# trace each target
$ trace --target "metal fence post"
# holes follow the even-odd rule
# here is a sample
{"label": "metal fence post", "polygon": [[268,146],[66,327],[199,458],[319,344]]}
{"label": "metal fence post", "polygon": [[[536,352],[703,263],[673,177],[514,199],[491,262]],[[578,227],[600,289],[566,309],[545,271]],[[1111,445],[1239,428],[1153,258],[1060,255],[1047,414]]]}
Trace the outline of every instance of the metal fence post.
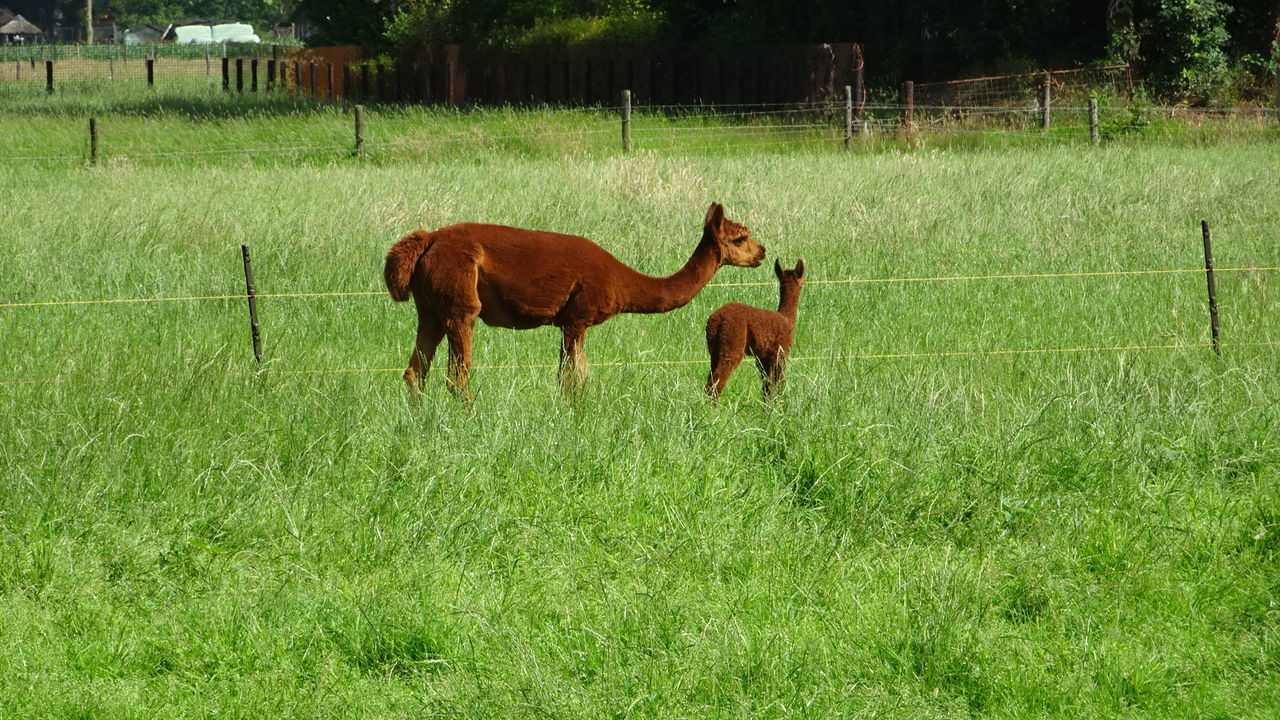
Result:
{"label": "metal fence post", "polygon": [[903,84],[904,106],[904,126],[907,133],[909,134],[913,133],[915,128],[914,119],[914,81],[905,81]]}
{"label": "metal fence post", "polygon": [[255,359],[260,366],[262,359],[262,352],[254,283],[251,266],[249,249],[247,245],[242,244],[242,252],[244,272],[246,281],[246,293],[250,314],[252,338]]}
{"label": "metal fence post", "polygon": [[846,150],[850,148],[853,132],[853,88],[848,85],[844,85],[845,101],[845,120],[844,145]]}
{"label": "metal fence post", "polygon": [[629,152],[632,146],[630,133],[631,117],[631,91],[628,89],[622,91],[622,143],[624,152]]}
{"label": "metal fence post", "polygon": [[362,105],[355,105],[354,110],[355,140],[355,156],[363,156],[363,151],[365,125],[364,114],[364,109]]}
{"label": "metal fence post", "polygon": [[1096,145],[1100,143],[1100,138],[1098,114],[1098,102],[1095,97],[1091,97],[1088,102],[1089,124],[1091,142]]}
{"label": "metal fence post", "polygon": [[1216,298],[1214,271],[1214,265],[1212,256],[1210,228],[1206,219],[1201,221],[1204,252],[1211,327],[1212,341],[1214,352],[1220,355],[1219,332],[1219,319]]}
{"label": "metal fence post", "polygon": [[1042,101],[1041,105],[1042,121],[1042,129],[1049,129],[1050,125],[1051,103],[1051,77],[1047,72],[1042,81]]}

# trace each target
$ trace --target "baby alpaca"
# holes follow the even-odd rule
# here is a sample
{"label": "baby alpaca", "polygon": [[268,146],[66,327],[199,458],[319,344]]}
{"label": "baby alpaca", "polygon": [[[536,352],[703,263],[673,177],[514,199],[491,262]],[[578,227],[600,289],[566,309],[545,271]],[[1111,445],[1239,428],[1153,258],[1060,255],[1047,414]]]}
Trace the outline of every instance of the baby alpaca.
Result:
{"label": "baby alpaca", "polygon": [[706,384],[706,391],[714,403],[746,353],[752,355],[762,376],[764,394],[767,399],[780,389],[786,357],[792,347],[799,298],[804,281],[805,266],[801,258],[793,270],[785,270],[775,260],[775,271],[780,283],[780,300],[777,312],[764,310],[739,303],[726,304],[710,315],[706,327],[706,339],[711,362],[711,371]]}

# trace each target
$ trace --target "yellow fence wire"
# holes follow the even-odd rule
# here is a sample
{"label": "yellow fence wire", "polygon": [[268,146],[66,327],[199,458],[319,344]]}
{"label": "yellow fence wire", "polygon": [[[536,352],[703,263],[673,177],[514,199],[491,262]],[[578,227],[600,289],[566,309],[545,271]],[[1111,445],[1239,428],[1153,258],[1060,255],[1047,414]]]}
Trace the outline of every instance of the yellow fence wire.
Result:
{"label": "yellow fence wire", "polygon": [[[1182,274],[1202,274],[1207,271],[1203,268],[1187,269],[1168,269],[1005,274],[959,276],[859,278],[819,280],[808,280],[807,285],[850,284],[877,284],[923,282],[944,282],[1024,279]],[[15,302],[0,303],[1,308],[63,306],[78,305],[227,300],[244,300],[248,295],[241,294],[161,297]],[[373,291],[337,291],[282,293],[255,293],[256,298],[291,298],[365,296],[386,295],[386,290]],[[1246,266],[1242,267],[1214,268],[1214,273],[1235,272],[1259,272],[1280,270],[1280,266]],[[777,281],[710,283],[705,287],[775,286]]]}

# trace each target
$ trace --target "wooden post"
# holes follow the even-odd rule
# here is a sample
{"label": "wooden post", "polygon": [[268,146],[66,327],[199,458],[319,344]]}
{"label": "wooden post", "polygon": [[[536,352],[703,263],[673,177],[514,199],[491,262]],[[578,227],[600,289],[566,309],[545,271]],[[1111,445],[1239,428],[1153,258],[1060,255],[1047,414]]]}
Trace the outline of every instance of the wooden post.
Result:
{"label": "wooden post", "polygon": [[854,117],[855,127],[858,132],[862,132],[864,107],[866,91],[865,93],[864,71],[865,63],[860,45],[854,44],[854,52],[857,63],[854,88],[855,104]]}
{"label": "wooden post", "polygon": [[276,82],[276,77],[277,61],[273,58],[267,60],[267,70],[266,91],[270,92],[274,90]]}
{"label": "wooden post", "polygon": [[244,65],[243,58],[235,58],[236,93],[243,93],[244,87]]}
{"label": "wooden post", "polygon": [[251,91],[255,93],[258,91],[259,59],[255,57],[250,60]]}
{"label": "wooden post", "polygon": [[204,50],[204,56],[206,67],[206,76],[211,75],[211,58],[207,43],[206,43]]}
{"label": "wooden post", "polygon": [[335,69],[333,63],[327,63],[327,74],[328,96],[331,100],[336,98],[335,79]]}
{"label": "wooden post", "polygon": [[844,144],[846,150],[850,148],[851,141],[853,136],[853,88],[848,85],[844,85],[845,99],[845,121]]}
{"label": "wooden post", "polygon": [[52,94],[54,91],[53,61],[49,60],[45,62],[46,70],[46,89],[47,93]]}
{"label": "wooden post", "polygon": [[632,146],[630,133],[631,117],[631,91],[628,89],[622,91],[622,143],[624,152],[629,152]]}
{"label": "wooden post", "polygon": [[1050,125],[1051,107],[1051,77],[1047,72],[1042,81],[1042,104],[1041,111],[1042,117],[1041,119],[1042,129],[1049,129]]}
{"label": "wooden post", "polygon": [[91,117],[89,121],[90,153],[90,163],[96,165],[98,156],[98,136],[96,123],[96,119]]}
{"label": "wooden post", "polygon": [[355,105],[354,110],[355,134],[355,156],[363,156],[364,132],[365,128],[364,113],[363,105]]}
{"label": "wooden post", "polygon": [[155,61],[152,57],[145,60],[145,68],[147,84],[150,87],[154,86],[154,67]]}
{"label": "wooden post", "polygon": [[246,281],[246,293],[250,314],[253,348],[256,362],[260,365],[262,360],[262,354],[259,323],[256,302],[255,290],[251,266],[249,249],[247,245],[242,244],[242,252],[244,272]]}
{"label": "wooden post", "polygon": [[1207,220],[1201,220],[1208,294],[1213,350],[1220,355],[1219,334],[1219,319],[1217,306],[1214,273],[1214,267],[1211,248],[1211,238],[1209,226]]}
{"label": "wooden post", "polygon": [[114,55],[110,55],[108,58],[109,80],[112,81],[114,80]]}
{"label": "wooden post", "polygon": [[309,71],[310,95],[314,100],[317,96],[317,63],[311,62],[308,67]]}
{"label": "wooden post", "polygon": [[229,60],[225,56],[221,58],[222,84],[222,88],[225,92],[230,90],[230,77]]}
{"label": "wooden post", "polygon": [[1100,143],[1100,139],[1098,115],[1098,102],[1096,98],[1092,97],[1088,100],[1089,125],[1091,142],[1096,145]]}
{"label": "wooden post", "polygon": [[904,105],[904,126],[907,133],[910,134],[914,132],[914,81],[905,81],[903,85]]}

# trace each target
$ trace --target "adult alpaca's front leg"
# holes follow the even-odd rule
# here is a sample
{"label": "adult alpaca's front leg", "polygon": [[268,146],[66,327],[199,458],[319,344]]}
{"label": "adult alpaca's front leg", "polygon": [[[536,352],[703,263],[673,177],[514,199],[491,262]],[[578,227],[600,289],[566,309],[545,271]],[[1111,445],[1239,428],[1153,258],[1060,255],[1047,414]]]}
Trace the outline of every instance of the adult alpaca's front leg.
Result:
{"label": "adult alpaca's front leg", "polygon": [[578,388],[584,383],[587,372],[587,367],[584,346],[586,326],[562,326],[562,342],[561,346],[559,370],[562,387],[567,391]]}

